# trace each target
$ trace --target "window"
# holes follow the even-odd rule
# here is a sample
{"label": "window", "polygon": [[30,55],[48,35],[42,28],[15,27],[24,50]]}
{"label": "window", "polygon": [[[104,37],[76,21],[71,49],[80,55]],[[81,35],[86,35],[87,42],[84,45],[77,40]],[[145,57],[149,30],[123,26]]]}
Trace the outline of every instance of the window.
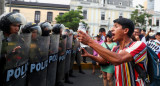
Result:
{"label": "window", "polygon": [[74,11],[74,9],[71,9],[71,11]]}
{"label": "window", "polygon": [[107,4],[110,4],[110,2],[111,1],[107,0]]}
{"label": "window", "polygon": [[159,20],[156,20],[156,26],[159,26]]}
{"label": "window", "polygon": [[92,0],[88,0],[86,1],[92,2]]}
{"label": "window", "polygon": [[86,19],[87,19],[87,10],[83,10],[83,18]]}
{"label": "window", "polygon": [[53,20],[53,13],[51,12],[47,12],[47,21],[49,21],[49,22]]}
{"label": "window", "polygon": [[105,13],[102,12],[101,15],[101,20],[105,20]]}
{"label": "window", "polygon": [[98,0],[93,0],[94,3],[98,3]]}
{"label": "window", "polygon": [[121,11],[119,14],[119,18],[123,18],[123,13]]}
{"label": "window", "polygon": [[17,9],[13,9],[14,14],[15,13],[19,13],[19,10]]}
{"label": "window", "polygon": [[152,19],[149,19],[149,25],[152,25]]}
{"label": "window", "polygon": [[122,5],[122,2],[120,2],[119,5]]}
{"label": "window", "polygon": [[106,4],[105,0],[104,0],[104,4]]}
{"label": "window", "polygon": [[39,23],[40,21],[40,11],[35,11],[35,20],[34,18],[35,23]]}
{"label": "window", "polygon": [[60,17],[61,16],[65,13],[59,13]]}

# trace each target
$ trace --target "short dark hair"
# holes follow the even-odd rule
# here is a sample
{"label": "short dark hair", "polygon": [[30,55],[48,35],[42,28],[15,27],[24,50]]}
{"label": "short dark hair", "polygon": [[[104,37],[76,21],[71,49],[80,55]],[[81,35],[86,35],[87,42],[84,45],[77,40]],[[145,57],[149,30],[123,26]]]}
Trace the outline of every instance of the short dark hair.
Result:
{"label": "short dark hair", "polygon": [[129,28],[128,36],[131,37],[132,33],[133,35],[134,29],[134,24],[130,19],[124,18],[120,18],[116,19],[112,22],[117,23],[121,25],[122,25],[123,30],[125,28]]}
{"label": "short dark hair", "polygon": [[101,36],[98,34],[96,37],[100,38]]}
{"label": "short dark hair", "polygon": [[135,29],[139,30],[140,33],[141,31],[141,29],[136,27]]}
{"label": "short dark hair", "polygon": [[106,32],[104,28],[100,28],[99,31],[100,32]]}
{"label": "short dark hair", "polygon": [[143,28],[142,31],[146,32],[145,28],[144,30]]}
{"label": "short dark hair", "polygon": [[107,38],[107,37],[111,38],[112,36],[112,32],[110,31],[109,30],[105,37]]}

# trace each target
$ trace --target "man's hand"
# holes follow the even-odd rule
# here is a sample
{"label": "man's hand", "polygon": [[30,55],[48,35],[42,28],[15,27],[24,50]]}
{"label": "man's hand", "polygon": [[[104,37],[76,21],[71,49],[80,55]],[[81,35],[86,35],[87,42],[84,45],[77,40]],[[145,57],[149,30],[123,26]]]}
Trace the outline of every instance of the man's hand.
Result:
{"label": "man's hand", "polygon": [[88,45],[89,41],[92,40],[90,36],[82,31],[80,30],[78,30],[78,36],[79,42],[84,43],[82,44]]}
{"label": "man's hand", "polygon": [[83,48],[81,48],[82,52],[83,52],[81,56],[84,57],[88,57],[92,54],[90,54]]}
{"label": "man's hand", "polygon": [[135,38],[137,41],[141,41],[140,40],[139,36],[135,36]]}
{"label": "man's hand", "polygon": [[18,46],[14,48],[12,52],[15,52],[16,50],[21,48],[22,47]]}

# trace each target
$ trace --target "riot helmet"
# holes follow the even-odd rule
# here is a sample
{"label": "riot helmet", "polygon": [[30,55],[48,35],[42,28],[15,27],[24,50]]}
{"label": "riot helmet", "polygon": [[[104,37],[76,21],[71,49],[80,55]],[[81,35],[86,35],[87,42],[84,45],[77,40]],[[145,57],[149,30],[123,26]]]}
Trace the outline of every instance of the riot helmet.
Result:
{"label": "riot helmet", "polygon": [[70,30],[70,35],[73,35],[73,30],[72,29],[68,29]]}
{"label": "riot helmet", "polygon": [[73,39],[76,39],[78,34],[77,32],[73,32]]}
{"label": "riot helmet", "polygon": [[42,34],[41,27],[35,23],[31,22],[29,22],[21,29],[22,33],[30,33],[34,31],[35,30],[37,30],[37,32],[40,36]]}
{"label": "riot helmet", "polygon": [[42,34],[42,32],[40,26],[37,24],[32,22],[28,22],[21,30],[22,30],[22,33],[32,33],[32,39],[35,39]]}
{"label": "riot helmet", "polygon": [[44,23],[40,23],[40,25],[42,32],[42,36],[49,36],[50,32],[51,34],[52,27],[50,23],[48,22],[42,22]]}
{"label": "riot helmet", "polygon": [[52,30],[54,34],[58,34],[62,35],[62,32],[65,28],[66,27],[62,24],[56,24],[54,25]]}
{"label": "riot helmet", "polygon": [[20,30],[20,26],[23,25],[27,24],[26,23],[26,20],[24,16],[20,13],[16,13],[12,12],[10,13],[6,13],[1,15],[0,18],[0,28],[3,32],[8,34],[12,34],[11,29],[11,27],[12,23],[14,27],[16,24],[18,24],[18,28],[19,26],[18,31]]}

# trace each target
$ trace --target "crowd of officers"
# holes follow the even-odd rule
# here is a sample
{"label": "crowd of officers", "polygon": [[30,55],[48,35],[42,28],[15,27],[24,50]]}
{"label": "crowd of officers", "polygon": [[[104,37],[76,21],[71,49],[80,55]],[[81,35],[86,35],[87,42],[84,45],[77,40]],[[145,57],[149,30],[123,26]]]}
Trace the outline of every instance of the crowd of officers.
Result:
{"label": "crowd of officers", "polygon": [[0,18],[0,53],[1,51],[0,58],[0,86],[64,86],[63,83],[64,82],[71,84],[73,84],[74,83],[69,80],[69,75],[72,76],[74,60],[76,60],[77,63],[79,68],[79,72],[83,74],[86,74],[82,71],[81,67],[80,62],[81,57],[80,44],[77,40],[77,33],[70,29],[66,29],[64,25],[62,24],[55,24],[53,27],[50,23],[46,22],[43,22],[38,24],[31,22],[26,22],[26,21],[25,17],[21,14],[20,13],[16,13],[10,12],[12,13],[6,13],[1,15]]}

